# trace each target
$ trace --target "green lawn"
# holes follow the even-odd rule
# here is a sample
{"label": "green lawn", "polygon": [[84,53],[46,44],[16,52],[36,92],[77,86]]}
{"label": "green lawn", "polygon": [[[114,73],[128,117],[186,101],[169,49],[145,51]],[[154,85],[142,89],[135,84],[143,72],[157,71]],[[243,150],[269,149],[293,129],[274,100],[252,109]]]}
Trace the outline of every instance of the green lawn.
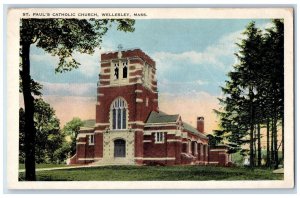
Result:
{"label": "green lawn", "polygon": [[[273,174],[271,169],[257,169],[251,170],[247,168],[231,167],[198,166],[106,166],[104,167],[93,167],[73,169],[56,170],[46,171],[37,171],[37,180],[42,181],[144,181],[175,181],[184,180],[188,181],[195,180],[193,181],[218,180],[228,180],[226,181],[235,180],[283,180],[283,174]],[[19,180],[24,180],[24,173],[20,173]]]}
{"label": "green lawn", "polygon": [[[68,165],[64,164],[36,164],[36,168],[46,168],[61,167],[65,167]],[[19,169],[25,169],[25,164],[19,164]]]}

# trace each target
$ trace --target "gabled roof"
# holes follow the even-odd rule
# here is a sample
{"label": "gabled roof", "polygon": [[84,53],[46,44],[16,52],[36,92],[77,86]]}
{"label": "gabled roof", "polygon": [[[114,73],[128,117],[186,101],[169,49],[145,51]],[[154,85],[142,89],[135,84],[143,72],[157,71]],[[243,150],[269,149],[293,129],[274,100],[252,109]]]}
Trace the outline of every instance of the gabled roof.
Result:
{"label": "gabled roof", "polygon": [[207,138],[205,134],[204,136],[204,134],[200,132],[192,126],[184,122],[183,123],[183,128],[188,131],[196,135],[198,135],[202,138],[208,139]]}
{"label": "gabled roof", "polygon": [[175,122],[177,121],[179,116],[178,114],[174,115],[168,115],[163,112],[159,111],[159,112],[152,111],[146,122],[146,123],[150,124],[151,123],[164,123]]}
{"label": "gabled roof", "polygon": [[[152,111],[146,122],[147,124],[158,123],[164,123],[177,122],[180,116],[178,114],[174,115],[169,115],[163,112],[159,111],[160,112]],[[196,135],[201,137],[202,138],[207,139],[206,135],[202,133],[200,133],[197,129],[190,125],[182,121],[183,127],[185,130],[190,132]]]}

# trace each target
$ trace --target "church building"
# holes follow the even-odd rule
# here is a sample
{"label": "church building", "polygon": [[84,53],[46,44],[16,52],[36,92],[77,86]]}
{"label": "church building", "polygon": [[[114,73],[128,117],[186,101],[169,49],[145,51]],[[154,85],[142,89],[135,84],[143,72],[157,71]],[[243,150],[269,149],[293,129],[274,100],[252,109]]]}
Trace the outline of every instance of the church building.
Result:
{"label": "church building", "polygon": [[212,151],[210,151],[207,138],[204,131],[204,117],[197,117],[197,124],[196,128],[184,122],[179,114],[171,115],[161,111],[158,106],[158,96],[155,61],[140,49],[125,50],[119,49],[118,51],[105,53],[101,54],[101,70],[97,87],[97,93],[96,116],[95,125],[91,127],[82,127],[77,137],[76,149],[76,153],[70,160],[70,164],[87,164],[91,163],[95,164],[114,165],[118,164],[131,165],[169,165],[192,164],[208,164],[210,152],[214,155],[212,163],[223,165],[227,165],[229,161],[229,157],[226,151],[226,147]]}

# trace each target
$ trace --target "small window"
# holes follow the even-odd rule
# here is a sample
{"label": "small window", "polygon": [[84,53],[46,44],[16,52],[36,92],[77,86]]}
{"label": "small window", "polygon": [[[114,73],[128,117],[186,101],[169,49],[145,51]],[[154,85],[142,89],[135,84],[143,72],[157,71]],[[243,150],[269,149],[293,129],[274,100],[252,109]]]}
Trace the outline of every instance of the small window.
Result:
{"label": "small window", "polygon": [[120,64],[116,63],[115,63],[114,67],[115,65],[114,73],[114,77],[115,79],[119,79],[119,65]]}
{"label": "small window", "polygon": [[163,143],[164,141],[164,132],[156,132],[155,135],[155,143]]}
{"label": "small window", "polygon": [[89,145],[94,145],[94,135],[89,135]]}
{"label": "small window", "polygon": [[146,98],[146,107],[148,107],[149,103],[149,98]]}
{"label": "small window", "polygon": [[128,71],[127,73],[128,69],[128,62],[126,61],[127,62],[123,62],[123,78],[127,78],[127,75]]}

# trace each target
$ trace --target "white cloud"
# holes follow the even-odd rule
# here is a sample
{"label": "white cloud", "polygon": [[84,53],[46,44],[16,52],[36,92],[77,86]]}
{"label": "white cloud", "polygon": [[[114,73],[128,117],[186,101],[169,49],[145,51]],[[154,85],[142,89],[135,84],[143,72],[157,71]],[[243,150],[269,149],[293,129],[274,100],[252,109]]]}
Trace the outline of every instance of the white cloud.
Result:
{"label": "white cloud", "polygon": [[30,59],[31,61],[40,62],[45,62],[49,63],[55,67],[57,66],[59,62],[59,58],[57,56],[53,56],[45,52],[44,54],[30,54]]}
{"label": "white cloud", "polygon": [[[208,83],[208,82],[201,80],[196,80],[195,83],[199,85],[203,85]],[[192,83],[194,83],[193,81]]]}
{"label": "white cloud", "polygon": [[263,34],[267,33],[268,32],[264,29],[268,29],[273,27],[274,26],[272,22],[267,22],[269,23],[260,24],[262,25],[257,25],[257,27],[261,29]]}
{"label": "white cloud", "polygon": [[155,53],[151,56],[156,61],[157,69],[157,76],[159,83],[159,89],[165,92],[171,92],[175,90],[179,93],[185,93],[191,90],[197,90],[199,91],[204,89],[207,91],[209,86],[215,87],[209,91],[216,92],[216,87],[221,86],[227,72],[229,72],[236,58],[234,54],[238,49],[236,44],[245,36],[241,34],[242,30],[233,32],[223,36],[213,44],[202,50],[196,51],[188,51],[180,53],[160,52]]}
{"label": "white cloud", "polygon": [[239,41],[245,38],[245,35],[242,34],[243,30],[239,30],[223,36],[219,39],[219,41],[212,45],[207,47],[206,51],[209,53],[212,53],[216,55],[215,57],[218,59],[221,57],[230,56],[234,57],[233,54],[237,51],[237,47],[236,43],[237,43],[241,42]]}
{"label": "white cloud", "polygon": [[94,53],[92,55],[86,54],[82,54],[78,52],[75,52],[74,55],[74,59],[81,64],[78,70],[79,71],[84,75],[90,77],[94,75],[96,74],[94,73],[99,73],[100,69],[100,49],[98,48],[96,48]]}
{"label": "white cloud", "polygon": [[[90,77],[94,75],[99,73],[100,69],[100,49],[96,48],[94,53],[92,54],[82,54],[78,52],[74,52],[73,55],[74,59],[81,64],[77,70],[85,76]],[[47,63],[51,65],[51,67],[55,68],[58,66],[59,60],[58,56],[53,56],[50,54],[43,51],[42,49],[37,48],[34,50],[38,52],[32,53],[31,53],[30,57],[31,61],[36,62],[43,64],[43,63]],[[32,46],[35,47],[37,46]]]}
{"label": "white cloud", "polygon": [[[99,49],[95,49],[95,53],[91,55],[87,54],[82,54],[78,52],[74,52],[73,54],[73,58],[78,62],[81,64],[77,70],[78,71],[82,73],[83,75],[88,77],[92,76],[96,73],[99,73],[100,69],[100,51]],[[58,66],[59,60],[58,56],[53,56],[45,52],[44,54],[31,54],[30,57],[31,61],[39,62],[40,63],[45,63],[45,62],[51,65],[51,67],[55,68]]]}
{"label": "white cloud", "polygon": [[43,94],[46,95],[51,95],[70,96],[87,96],[96,95],[96,84],[94,83],[54,83],[44,82],[40,82],[43,86]]}
{"label": "white cloud", "polygon": [[[81,64],[77,70],[78,71],[85,76],[90,77],[95,75],[95,72],[97,75],[100,71],[100,57],[101,53],[115,50],[117,46],[113,46],[113,44],[109,42],[104,43],[106,44],[102,44],[101,49],[97,48],[96,48],[94,53],[92,54],[83,54],[78,52],[74,52],[73,55],[74,59]],[[36,48],[36,46],[32,46],[39,52],[43,54],[36,53],[32,53],[29,58],[33,61],[40,62],[45,62],[50,63],[53,68],[57,67],[59,60],[58,56],[53,56],[48,53],[44,52],[42,49]]]}
{"label": "white cloud", "polygon": [[[170,67],[175,67],[175,66],[174,62],[178,63],[175,65],[183,66],[184,66],[190,63],[195,64],[211,64],[219,67],[223,67],[223,63],[219,61],[216,57],[216,54],[209,52],[203,52],[189,51],[187,52],[180,53],[160,52],[156,53],[152,56],[155,61],[157,62],[157,66],[159,69],[164,71],[170,69]],[[183,64],[179,65],[179,63]]]}
{"label": "white cloud", "polygon": [[173,86],[186,85],[193,85],[195,84],[200,85],[204,85],[209,83],[206,81],[204,81],[200,79],[193,81],[191,81],[177,82],[166,80],[167,79],[163,79],[159,82],[168,86],[175,85]]}
{"label": "white cloud", "polygon": [[223,70],[228,67],[222,60],[222,58],[232,56],[233,59],[235,55],[233,55],[237,48],[235,43],[240,41],[239,40],[244,37],[241,33],[243,31],[237,31],[232,33],[231,33],[222,37],[214,44],[207,47],[201,51],[188,51],[181,53],[159,52],[153,54],[152,56],[157,63],[158,70],[166,71],[171,68],[178,67],[182,67],[188,65],[189,63],[194,64],[210,65],[211,66]]}
{"label": "white cloud", "polygon": [[113,42],[109,40],[104,40],[106,41],[102,43],[102,46],[100,50],[100,53],[106,53],[110,51],[114,51],[118,48],[117,47]]}
{"label": "white cloud", "polygon": [[101,43],[101,49],[97,48],[96,48],[94,53],[92,55],[86,54],[82,54],[78,52],[75,52],[74,55],[75,60],[76,60],[81,63],[81,65],[78,70],[84,75],[88,77],[94,76],[96,72],[97,75],[100,71],[100,67],[101,53],[112,51],[114,51],[116,48],[111,42]]}

